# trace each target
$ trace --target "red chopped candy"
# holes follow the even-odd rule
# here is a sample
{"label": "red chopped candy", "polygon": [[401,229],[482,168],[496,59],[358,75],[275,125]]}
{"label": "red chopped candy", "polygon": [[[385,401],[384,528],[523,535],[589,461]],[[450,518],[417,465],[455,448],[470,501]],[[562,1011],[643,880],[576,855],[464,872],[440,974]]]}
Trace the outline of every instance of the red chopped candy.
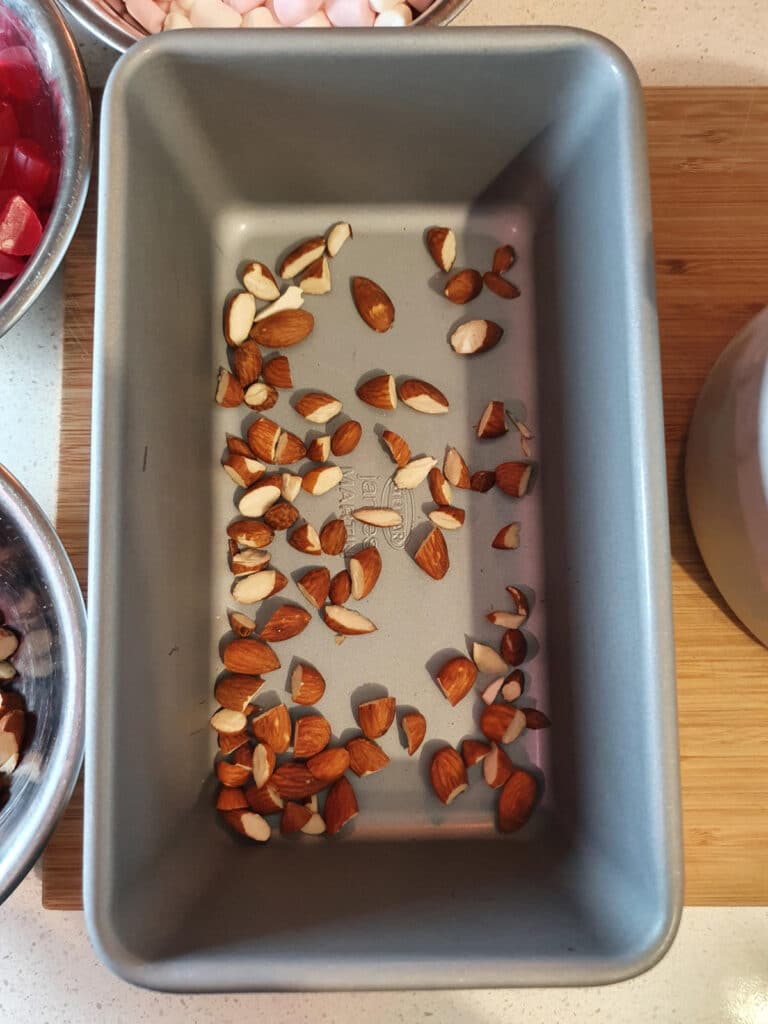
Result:
{"label": "red chopped candy", "polygon": [[0,214],[0,252],[12,256],[23,256],[32,255],[42,236],[42,226],[36,213],[21,195],[16,195],[6,203]]}
{"label": "red chopped candy", "polygon": [[7,255],[4,253],[0,252],[0,280],[11,280],[16,278],[22,271],[26,265],[25,261],[16,257]]}
{"label": "red chopped candy", "polygon": [[7,146],[12,145],[18,137],[20,133],[19,126],[16,113],[12,104],[3,100],[0,104],[0,145]]}
{"label": "red chopped candy", "polygon": [[50,177],[52,167],[41,145],[32,139],[22,138],[15,142],[6,161],[4,171],[0,180],[0,186],[14,189],[28,199],[34,199],[43,193]]}
{"label": "red chopped candy", "polygon": [[0,95],[22,100],[32,100],[41,89],[42,81],[39,71],[32,55],[28,48],[24,46],[10,46],[0,51]]}

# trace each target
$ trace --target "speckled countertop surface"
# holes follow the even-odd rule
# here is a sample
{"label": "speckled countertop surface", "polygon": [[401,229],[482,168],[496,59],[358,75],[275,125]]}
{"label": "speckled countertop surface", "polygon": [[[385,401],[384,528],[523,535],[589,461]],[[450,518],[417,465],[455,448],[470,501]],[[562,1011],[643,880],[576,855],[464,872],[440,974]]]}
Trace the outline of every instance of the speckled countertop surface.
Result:
{"label": "speckled countertop surface", "polygon": [[[683,1024],[768,1024],[768,908],[686,909],[676,943],[664,961],[640,979],[603,989],[525,990],[182,997],[144,992],[120,982],[99,964],[86,938],[82,914],[46,912],[41,909],[41,883],[37,869],[0,909],[0,1024],[12,1021],[64,1024],[105,1020],[112,1024],[144,1024],[159,1021],[200,1023],[266,1019],[272,1024],[354,1020],[362,1015],[369,1024],[400,1021],[529,1022],[608,1020],[626,1024],[679,1021]],[[456,22],[463,25],[566,24],[592,29],[611,38],[628,52],[646,85],[768,85],[768,4],[763,0],[543,0],[535,4],[501,0],[475,0]],[[57,278],[27,318],[0,341],[0,407],[3,411],[0,460],[16,473],[51,515],[55,506],[61,359],[61,281]],[[93,85],[103,83],[114,57],[79,33]]]}

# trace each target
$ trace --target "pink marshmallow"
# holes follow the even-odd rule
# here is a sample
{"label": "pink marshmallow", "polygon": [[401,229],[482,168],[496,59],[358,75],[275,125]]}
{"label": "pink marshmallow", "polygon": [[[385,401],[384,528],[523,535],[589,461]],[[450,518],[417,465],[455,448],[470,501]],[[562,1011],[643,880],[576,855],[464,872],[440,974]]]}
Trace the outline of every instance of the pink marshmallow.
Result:
{"label": "pink marshmallow", "polygon": [[227,0],[230,7],[241,15],[245,15],[263,4],[265,0]]}
{"label": "pink marshmallow", "polygon": [[326,14],[334,27],[369,27],[373,25],[374,13],[366,0],[329,0],[326,5]]}
{"label": "pink marshmallow", "polygon": [[374,27],[403,27],[410,24],[413,20],[413,15],[411,9],[405,4],[402,3],[379,14],[375,19]]}
{"label": "pink marshmallow", "polygon": [[331,24],[326,15],[323,11],[319,11],[301,23],[296,27],[305,28],[332,28]]}
{"label": "pink marshmallow", "polygon": [[156,33],[161,31],[165,17],[165,12],[152,0],[126,0],[126,8],[129,14],[133,17],[150,33]]}
{"label": "pink marshmallow", "polygon": [[194,0],[189,13],[189,17],[193,27],[200,28],[235,28],[240,27],[242,17],[222,0]]}
{"label": "pink marshmallow", "polygon": [[278,20],[285,26],[296,26],[314,15],[320,8],[322,0],[273,0],[274,12]]}
{"label": "pink marshmallow", "polygon": [[271,11],[265,6],[258,6],[243,16],[242,28],[279,28],[280,24],[274,17]]}

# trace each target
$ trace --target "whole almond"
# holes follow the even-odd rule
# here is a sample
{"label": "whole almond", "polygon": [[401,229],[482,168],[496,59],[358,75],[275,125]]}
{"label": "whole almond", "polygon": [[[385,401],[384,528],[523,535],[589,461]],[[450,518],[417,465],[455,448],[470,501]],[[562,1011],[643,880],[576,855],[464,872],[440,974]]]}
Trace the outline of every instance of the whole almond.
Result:
{"label": "whole almond", "polygon": [[403,715],[400,722],[407,744],[407,751],[410,757],[418,750],[426,735],[426,718],[419,712],[408,712]]}
{"label": "whole almond", "polygon": [[328,597],[333,605],[344,605],[351,595],[351,578],[348,570],[341,570],[331,580]]}
{"label": "whole almond", "polygon": [[251,727],[255,737],[267,745],[277,754],[283,753],[289,748],[291,737],[291,720],[288,710],[284,704],[279,704],[254,717],[251,721]]}
{"label": "whole almond", "polygon": [[294,703],[302,705],[313,705],[322,698],[326,688],[325,680],[319,671],[313,666],[307,663],[298,662],[291,673],[291,693]]}
{"label": "whole almond", "polygon": [[338,778],[349,768],[350,760],[348,751],[343,747],[334,747],[326,749],[312,757],[307,763],[307,767],[315,778],[327,783]]}
{"label": "whole almond", "polygon": [[319,534],[321,548],[324,553],[331,556],[340,554],[344,549],[347,539],[347,529],[342,519],[332,519],[323,526]]}
{"label": "whole almond", "polygon": [[329,723],[322,715],[316,714],[302,717],[296,719],[294,734],[294,756],[301,759],[310,758],[318,754],[326,748],[331,738],[331,729]]}
{"label": "whole almond", "polygon": [[397,396],[394,376],[387,374],[381,374],[369,379],[358,386],[356,393],[359,398],[368,405],[381,410],[394,410],[397,405]]}
{"label": "whole almond", "polygon": [[487,272],[483,275],[482,282],[488,289],[501,298],[509,300],[519,297],[520,291],[518,287],[497,273],[491,272]]}
{"label": "whole almond", "polygon": [[386,733],[394,720],[396,708],[396,700],[390,696],[361,703],[357,708],[358,720],[361,730],[368,739],[377,739]]}
{"label": "whole almond", "polygon": [[457,656],[445,662],[437,672],[436,679],[441,690],[446,698],[452,706],[456,706],[467,694],[473,687],[477,677],[477,668],[473,661],[464,656]]}
{"label": "whole almond", "polygon": [[352,277],[352,292],[355,305],[362,319],[373,330],[380,333],[388,331],[394,322],[395,314],[394,306],[390,298],[380,286],[370,279],[362,276]]}
{"label": "whole almond", "polygon": [[254,340],[247,340],[236,349],[233,358],[233,362],[235,373],[241,385],[245,389],[258,380],[262,370],[262,354],[259,346]]}
{"label": "whole almond", "polygon": [[358,814],[358,806],[354,791],[348,780],[342,776],[330,787],[325,803],[324,812],[327,834],[336,835],[341,829],[345,825]]}
{"label": "whole almond", "polygon": [[318,609],[323,605],[328,597],[330,585],[330,573],[327,567],[323,566],[308,571],[296,580],[297,587],[311,604]]}
{"label": "whole almond", "polygon": [[430,778],[433,790],[438,798],[443,804],[448,805],[459,795],[468,788],[468,781],[466,767],[460,755],[451,747],[446,746],[439,749],[433,756],[430,767]]}
{"label": "whole almond", "polygon": [[389,452],[394,462],[400,467],[405,466],[410,459],[411,452],[407,442],[398,434],[390,430],[384,430],[382,434],[382,440]]}
{"label": "whole almond", "polygon": [[486,351],[494,347],[500,340],[504,333],[502,328],[494,322],[488,320],[479,319],[462,322],[453,332],[450,338],[450,345],[458,355],[475,355]]}
{"label": "whole almond", "polygon": [[261,638],[270,643],[288,640],[300,634],[307,626],[311,619],[310,614],[304,609],[298,606],[285,604],[276,608],[261,631]]}
{"label": "whole almond", "polygon": [[482,290],[483,280],[479,272],[473,269],[465,269],[454,274],[446,283],[444,289],[444,295],[452,302],[456,304],[465,304],[477,297]]}
{"label": "whole almond", "polygon": [[289,361],[287,357],[283,355],[279,355],[272,358],[263,364],[262,374],[264,382],[275,388],[282,389],[289,389],[293,387],[292,376]]}
{"label": "whole almond", "polygon": [[216,403],[223,407],[230,408],[239,406],[244,401],[244,394],[243,389],[237,378],[221,366],[218,372],[217,383],[215,398]]}
{"label": "whole almond", "polygon": [[435,527],[430,532],[413,555],[415,562],[427,575],[436,580],[442,579],[447,573],[449,566],[449,560],[446,542],[440,529]]}
{"label": "whole almond", "polygon": [[534,809],[537,797],[537,787],[535,778],[529,773],[520,769],[515,769],[505,784],[500,794],[497,809],[497,819],[499,830],[504,833],[516,832],[527,823]]}
{"label": "whole almond", "polygon": [[334,432],[331,438],[331,450],[336,457],[342,457],[348,455],[357,447],[362,435],[362,426],[357,420],[349,420],[338,427]]}
{"label": "whole almond", "polygon": [[509,270],[515,264],[516,254],[514,248],[509,244],[499,247],[495,250],[492,262],[492,272],[502,274]]}
{"label": "whole almond", "polygon": [[450,229],[445,227],[432,227],[426,231],[426,244],[432,258],[440,270],[447,272],[452,268],[456,257],[456,240],[454,232]]}
{"label": "whole almond", "polygon": [[238,674],[257,676],[280,668],[280,662],[273,650],[263,641],[250,638],[239,638],[232,641],[224,648],[223,655],[224,664],[229,671]]}
{"label": "whole almond", "polygon": [[262,522],[250,519],[239,519],[227,526],[227,535],[238,544],[251,548],[262,548],[271,544],[274,536],[272,529]]}
{"label": "whole almond", "polygon": [[346,747],[350,757],[350,769],[359,777],[364,777],[382,770],[389,763],[390,759],[380,746],[371,740],[364,737],[356,737],[347,742]]}
{"label": "whole almond", "polygon": [[299,519],[299,511],[294,505],[286,501],[279,501],[268,509],[264,514],[263,518],[265,523],[274,531],[281,531],[289,529]]}
{"label": "whole almond", "polygon": [[250,336],[262,346],[274,348],[286,348],[304,341],[314,329],[314,318],[311,313],[301,309],[287,309],[275,313],[268,317],[255,323],[251,329]]}

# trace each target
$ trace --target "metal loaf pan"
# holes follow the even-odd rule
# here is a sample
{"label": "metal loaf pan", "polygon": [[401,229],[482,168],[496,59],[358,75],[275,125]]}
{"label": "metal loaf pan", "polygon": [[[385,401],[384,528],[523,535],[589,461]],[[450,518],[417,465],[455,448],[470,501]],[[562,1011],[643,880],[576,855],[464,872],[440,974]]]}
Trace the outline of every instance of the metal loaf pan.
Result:
{"label": "metal loaf pan", "polygon": [[[635,74],[621,53],[598,37],[572,31],[498,29],[442,32],[173,33],[137,46],[120,62],[107,88],[103,114],[94,406],[85,893],[90,934],[102,958],[124,978],[171,990],[299,989],[578,984],[611,982],[645,969],[663,954],[676,930],[681,898],[678,772],[664,460],[650,218],[641,98]],[[441,584],[424,577],[410,556],[429,507],[426,487],[401,497],[405,529],[376,537],[385,564],[380,583],[362,607],[379,626],[378,633],[339,644],[319,620],[279,651],[284,668],[270,677],[263,702],[282,698],[294,656],[316,663],[330,683],[320,709],[343,740],[355,726],[352,707],[362,696],[386,692],[426,713],[429,743],[409,760],[393,728],[382,742],[393,761],[382,774],[355,783],[361,814],[339,838],[247,844],[224,828],[213,810],[213,736],[207,725],[230,597],[224,527],[233,515],[233,487],[219,466],[225,434],[252,419],[211,401],[216,369],[226,358],[220,312],[242,259],[276,260],[291,244],[344,218],[356,233],[333,263],[334,290],[306,302],[318,319],[312,338],[289,352],[296,386],[328,389],[366,429],[338,492],[298,501],[310,522],[389,498],[392,467],[374,432],[383,424],[406,435],[415,454],[457,445],[475,469],[519,454],[518,436],[480,443],[472,430],[487,400],[500,397],[534,427],[537,470],[531,495],[516,503],[497,492],[458,495],[468,525],[448,537],[452,567]],[[445,809],[428,790],[428,763],[436,744],[477,734],[475,696],[451,710],[429,674],[439,657],[473,639],[499,640],[484,615],[504,603],[506,583],[525,584],[534,598],[525,702],[546,710],[553,729],[524,735],[509,753],[540,776],[542,801],[530,824],[514,836],[499,837],[492,821],[495,796],[475,774],[469,792]],[[456,227],[461,265],[485,268],[500,241],[516,245],[519,300],[506,303],[487,292],[463,310],[446,302],[422,235],[434,223]],[[426,378],[449,395],[451,412],[430,418],[405,409],[378,415],[355,398],[355,384],[373,369]],[[369,275],[387,288],[397,308],[394,328],[374,335],[357,317],[348,292],[351,274]],[[446,344],[451,327],[461,316],[490,316],[506,328],[502,344],[475,359],[459,359]],[[489,542],[502,522],[521,521],[523,545],[515,552],[493,552]],[[289,575],[313,562],[279,540],[272,546],[275,565]],[[270,415],[294,432],[306,429],[284,394]],[[280,598],[303,602],[292,583]],[[358,527],[349,546],[369,540]]]}

